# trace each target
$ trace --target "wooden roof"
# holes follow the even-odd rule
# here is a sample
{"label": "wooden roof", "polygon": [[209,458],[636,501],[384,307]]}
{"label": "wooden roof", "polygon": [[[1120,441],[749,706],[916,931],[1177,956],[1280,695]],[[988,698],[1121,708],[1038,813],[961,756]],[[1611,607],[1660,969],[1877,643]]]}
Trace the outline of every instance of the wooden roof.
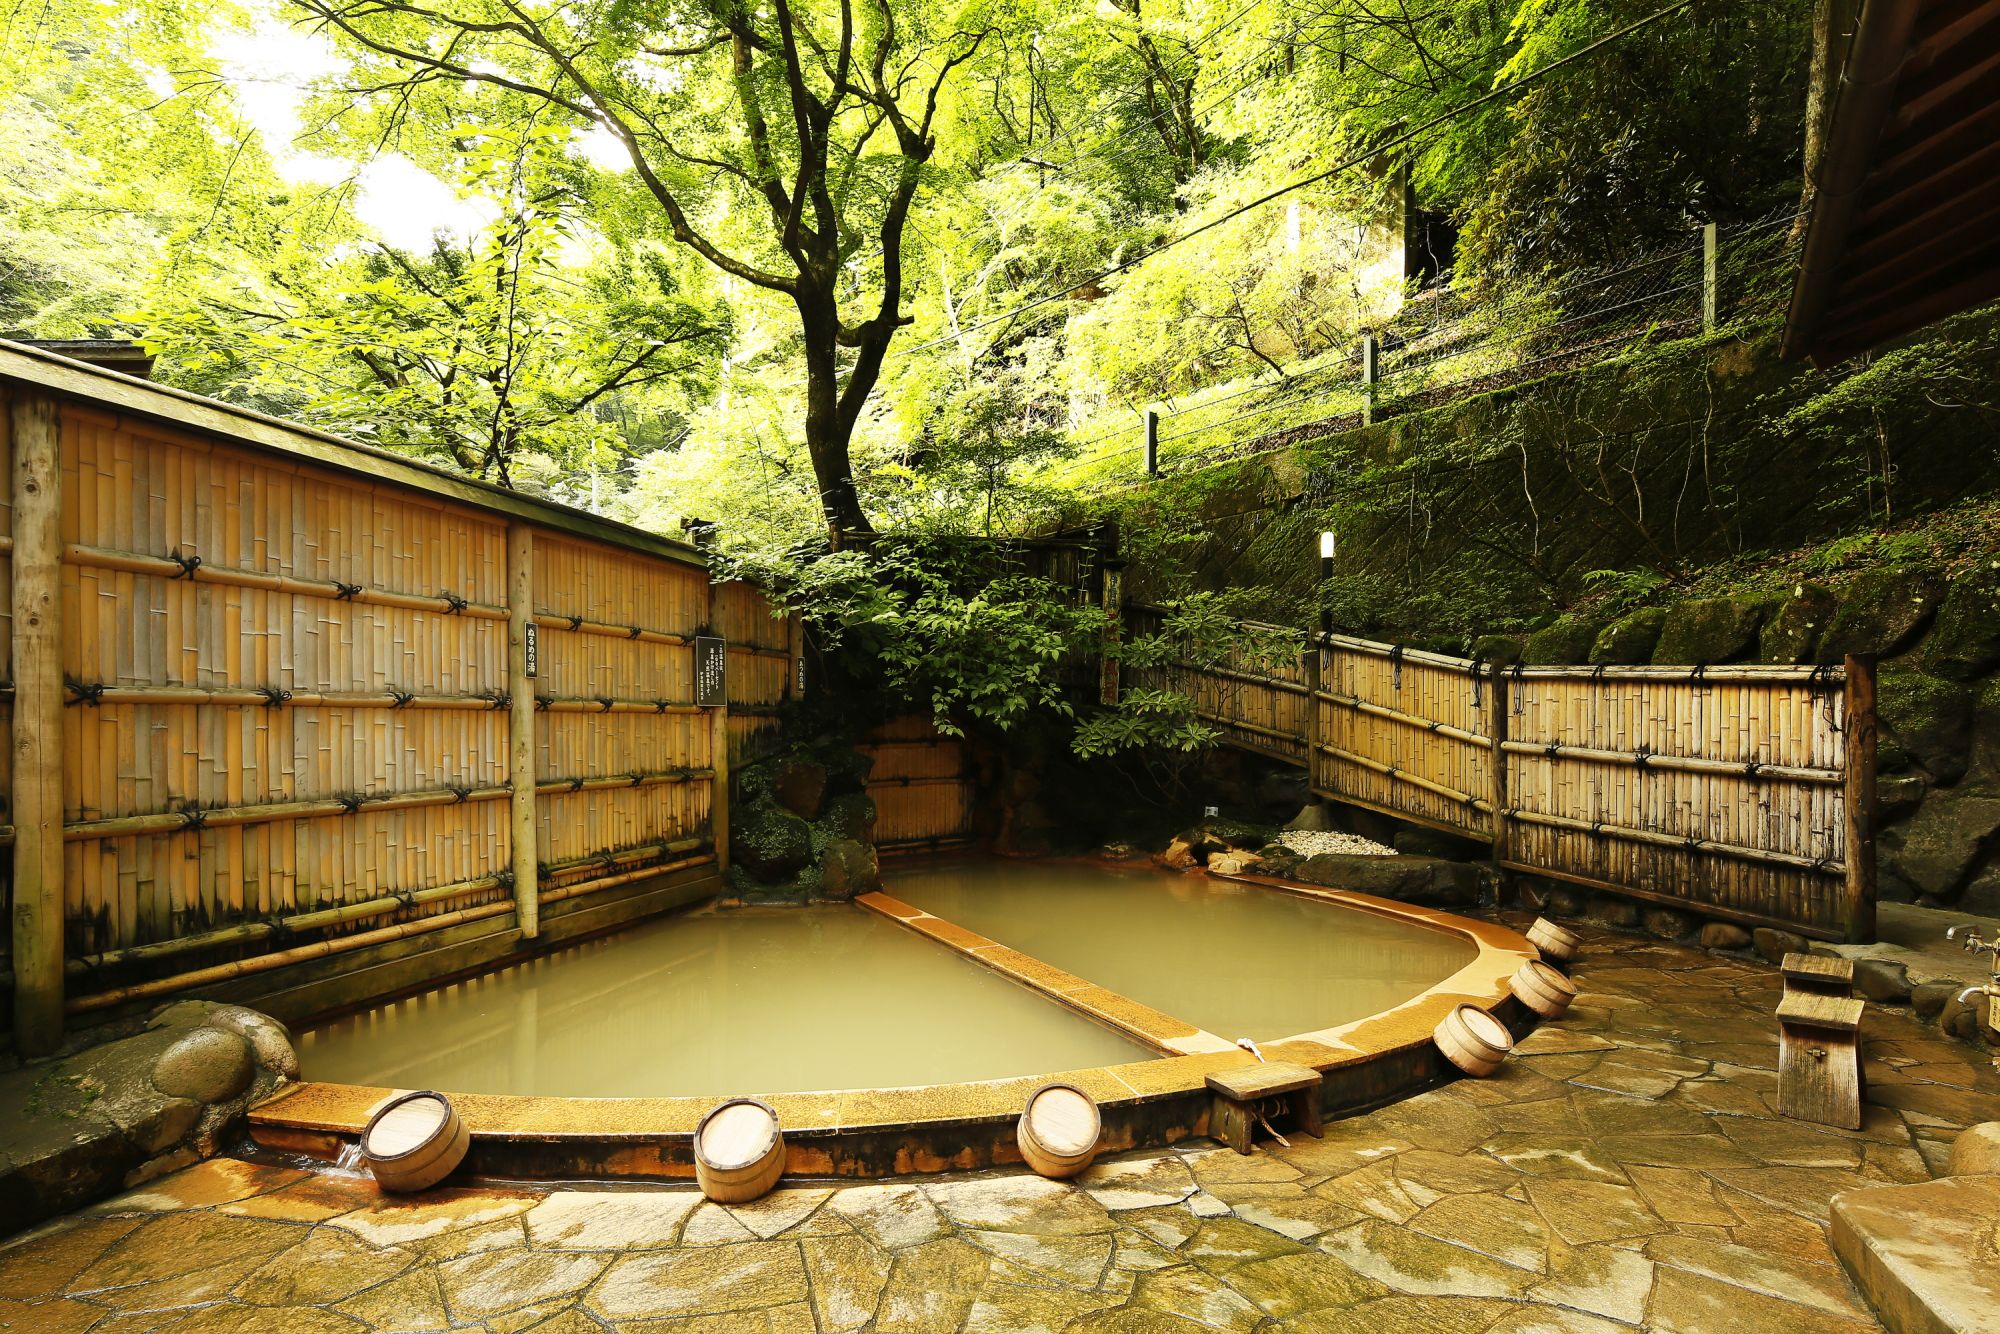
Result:
{"label": "wooden roof", "polygon": [[522,519],[562,532],[705,568],[707,557],[694,546],[544,498],[472,479],[409,457],[244,408],[55,354],[42,348],[0,339],[0,390],[14,385],[85,400],[108,412],[126,414],[193,431],[224,437],[231,445],[286,455],[372,480],[414,490],[511,519]]}
{"label": "wooden roof", "polygon": [[1821,152],[1802,268],[1794,291],[1783,345],[1786,356],[1808,356],[1821,365],[1840,360],[2000,295],[2000,0],[1866,0],[1842,74]]}

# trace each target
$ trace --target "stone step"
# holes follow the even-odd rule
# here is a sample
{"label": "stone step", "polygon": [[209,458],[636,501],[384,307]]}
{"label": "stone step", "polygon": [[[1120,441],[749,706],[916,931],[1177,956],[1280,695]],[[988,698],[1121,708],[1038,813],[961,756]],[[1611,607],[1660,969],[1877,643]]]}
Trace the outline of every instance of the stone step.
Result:
{"label": "stone step", "polygon": [[1979,1175],[1851,1191],[1835,1196],[1831,1204],[1833,1247],[1862,1293],[1892,1334],[1954,1334],[1959,1331],[2000,1331],[2000,1175]]}

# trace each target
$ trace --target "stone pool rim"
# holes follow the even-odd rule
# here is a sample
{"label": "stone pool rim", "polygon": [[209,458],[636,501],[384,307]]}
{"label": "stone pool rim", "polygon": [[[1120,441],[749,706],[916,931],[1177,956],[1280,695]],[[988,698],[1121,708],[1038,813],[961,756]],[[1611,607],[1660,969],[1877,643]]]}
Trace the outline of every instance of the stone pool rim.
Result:
{"label": "stone pool rim", "polygon": [[[806,1178],[877,1177],[1023,1165],[1013,1135],[1025,1098],[1052,1080],[1076,1085],[1100,1103],[1104,1153],[1156,1147],[1206,1135],[1212,1095],[1204,1084],[1208,1073],[1255,1062],[1255,1057],[1223,1039],[877,892],[858,904],[1164,1053],[1156,1059],[976,1082],[776,1094],[745,1090],[769,1103],[780,1117],[787,1144],[787,1176]],[[1432,1043],[1434,1025],[1457,1005],[1469,1002],[1491,1010],[1519,1036],[1536,1021],[1512,996],[1509,981],[1524,961],[1541,957],[1521,934],[1498,924],[1367,895],[1263,876],[1207,874],[1211,879],[1269,889],[1458,936],[1474,947],[1473,959],[1405,1002],[1362,1019],[1258,1044],[1268,1059],[1306,1064],[1322,1073],[1322,1104],[1329,1118],[1370,1110],[1458,1075]],[[473,1135],[463,1172],[493,1178],[693,1180],[693,1131],[723,1096],[596,1098],[452,1093],[451,1098]],[[289,1086],[250,1111],[250,1136],[262,1148],[332,1161],[356,1140],[379,1104],[407,1090],[307,1081]]]}

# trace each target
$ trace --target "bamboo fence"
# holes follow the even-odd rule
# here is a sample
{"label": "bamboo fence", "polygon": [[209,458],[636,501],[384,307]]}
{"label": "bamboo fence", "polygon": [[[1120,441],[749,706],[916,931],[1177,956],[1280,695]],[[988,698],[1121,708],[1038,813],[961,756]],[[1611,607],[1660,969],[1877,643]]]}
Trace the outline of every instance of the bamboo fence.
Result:
{"label": "bamboo fence", "polygon": [[[557,506],[510,496],[118,376],[93,377],[0,347],[0,449],[13,484],[0,489],[6,675],[17,683],[0,704],[12,741],[0,755],[31,757],[17,773],[0,766],[10,829],[24,803],[33,822],[8,869],[21,897],[7,963],[23,1049],[47,1048],[51,976],[59,1016],[258,968],[306,931],[325,945],[511,911],[523,936],[536,935],[540,904],[727,851],[718,842],[729,750],[768,730],[793,679],[794,634],[751,587],[712,587],[698,554]],[[695,705],[695,637],[730,633],[727,709]],[[48,610],[15,625],[12,609],[23,592]],[[38,524],[33,546],[14,547],[21,512]]]}
{"label": "bamboo fence", "polygon": [[906,848],[962,841],[971,837],[975,786],[964,741],[940,734],[928,715],[907,715],[872,729],[857,748],[874,762],[865,788],[877,807],[875,843],[882,848]]}
{"label": "bamboo fence", "polygon": [[[1783,926],[1822,938],[1864,940],[1873,936],[1875,890],[1872,833],[1875,734],[1873,665],[1857,658],[1838,666],[1554,667],[1509,668],[1337,635],[1320,635],[1298,663],[1186,662],[1127,674],[1132,683],[1184,689],[1227,744],[1309,767],[1313,791],[1324,797],[1492,844],[1497,865],[1734,921]],[[1137,633],[1158,629],[1157,612],[1135,607],[1127,621]]]}

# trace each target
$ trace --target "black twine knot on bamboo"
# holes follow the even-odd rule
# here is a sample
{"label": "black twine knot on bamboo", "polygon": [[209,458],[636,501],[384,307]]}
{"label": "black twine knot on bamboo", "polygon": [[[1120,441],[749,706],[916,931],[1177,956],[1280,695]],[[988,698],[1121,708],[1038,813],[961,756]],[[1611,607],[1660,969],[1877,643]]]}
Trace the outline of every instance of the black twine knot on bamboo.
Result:
{"label": "black twine knot on bamboo", "polygon": [[537,711],[548,711],[553,703],[553,695],[538,694],[534,696],[535,707]]}
{"label": "black twine knot on bamboo", "polygon": [[87,683],[66,679],[65,688],[76,695],[76,699],[70,702],[94,706],[101,705],[106,688],[104,683]]}
{"label": "black twine knot on bamboo", "polygon": [[572,631],[580,631],[584,623],[584,618],[579,614],[572,614],[567,618],[568,622],[568,628]]}
{"label": "black twine knot on bamboo", "polygon": [[205,827],[207,820],[207,814],[201,807],[190,805],[182,808],[178,812],[182,822],[182,828],[186,830],[199,830]]}
{"label": "black twine knot on bamboo", "polygon": [[202,558],[197,554],[189,553],[185,554],[177,548],[167,555],[178,567],[177,572],[169,576],[172,579],[194,579],[197,570],[203,565]]}
{"label": "black twine knot on bamboo", "polygon": [[619,864],[616,854],[610,850],[606,850],[598,855],[597,861],[607,873],[615,871]]}
{"label": "black twine knot on bamboo", "polygon": [[392,700],[391,709],[403,709],[409,707],[414,701],[416,697],[414,693],[391,688],[388,692]]}
{"label": "black twine knot on bamboo", "polygon": [[1517,717],[1524,715],[1525,701],[1525,693],[1523,685],[1524,673],[1524,664],[1517,660],[1512,667],[1514,678],[1514,687],[1512,697],[1512,714]]}
{"label": "black twine knot on bamboo", "polygon": [[1752,760],[1747,762],[1744,767],[1745,777],[1753,779],[1757,778],[1764,767],[1760,762]]}
{"label": "black twine knot on bamboo", "polygon": [[1404,646],[1400,644],[1394,644],[1389,647],[1388,657],[1392,667],[1392,688],[1400,690],[1402,677],[1402,666],[1404,651]]}
{"label": "black twine knot on bamboo", "polygon": [[496,888],[511,891],[515,882],[514,871],[510,868],[504,868],[493,873],[491,877]]}
{"label": "black twine knot on bamboo", "polygon": [[268,708],[278,708],[288,703],[292,698],[291,690],[270,686],[258,687],[256,693],[262,698],[264,706]]}
{"label": "black twine knot on bamboo", "polygon": [[1544,749],[1545,757],[1551,761],[1558,759],[1561,752],[1560,744],[1555,742],[1550,742],[1545,745]]}
{"label": "black twine knot on bamboo", "polygon": [[496,711],[503,711],[511,708],[511,695],[506,692],[496,690],[484,693],[481,697],[486,700],[491,710]]}
{"label": "black twine knot on bamboo", "polygon": [[342,806],[345,813],[350,814],[358,813],[366,799],[363,794],[351,792],[337,795],[335,799]]}
{"label": "black twine knot on bamboo", "polygon": [[1471,661],[1470,671],[1472,688],[1471,702],[1474,709],[1479,710],[1483,708],[1482,695],[1482,677],[1485,664],[1482,658],[1475,656]]}
{"label": "black twine knot on bamboo", "polygon": [[636,640],[642,636],[644,632],[641,626],[634,624],[628,627],[628,638]]}
{"label": "black twine knot on bamboo", "polygon": [[581,776],[574,776],[568,780],[568,792],[575,793],[581,791],[586,780]]}
{"label": "black twine knot on bamboo", "polygon": [[351,600],[357,597],[363,590],[363,586],[358,583],[352,583],[336,580],[334,582],[336,600]]}
{"label": "black twine knot on bamboo", "polygon": [[1693,684],[1700,684],[1704,682],[1707,664],[1703,663],[1697,663],[1691,668],[1689,680]]}
{"label": "black twine knot on bamboo", "polygon": [[462,804],[468,801],[472,791],[472,787],[457,785],[448,785],[448,790],[453,794],[454,804]]}
{"label": "black twine knot on bamboo", "polygon": [[1649,748],[1641,746],[1634,754],[1635,765],[1642,770],[1648,768],[1653,758],[1653,753]]}
{"label": "black twine knot on bamboo", "polygon": [[600,706],[601,712],[608,713],[613,709],[615,702],[614,698],[609,696],[596,697],[596,701]]}
{"label": "black twine knot on bamboo", "polygon": [[414,893],[406,889],[393,891],[391,896],[396,900],[402,910],[413,910],[417,905]]}
{"label": "black twine knot on bamboo", "polygon": [[670,706],[670,701],[662,698],[654,701],[656,714],[664,714]]}
{"label": "black twine knot on bamboo", "polygon": [[643,771],[635,770],[629,772],[627,776],[629,778],[631,786],[636,787],[644,785],[647,779],[647,775]]}
{"label": "black twine knot on bamboo", "polygon": [[446,605],[446,614],[456,615],[463,612],[469,604],[467,599],[449,590],[444,590],[439,595]]}
{"label": "black twine knot on bamboo", "polygon": [[1690,836],[1684,840],[1683,845],[1688,852],[1692,854],[1700,852],[1702,842],[1699,838]]}

